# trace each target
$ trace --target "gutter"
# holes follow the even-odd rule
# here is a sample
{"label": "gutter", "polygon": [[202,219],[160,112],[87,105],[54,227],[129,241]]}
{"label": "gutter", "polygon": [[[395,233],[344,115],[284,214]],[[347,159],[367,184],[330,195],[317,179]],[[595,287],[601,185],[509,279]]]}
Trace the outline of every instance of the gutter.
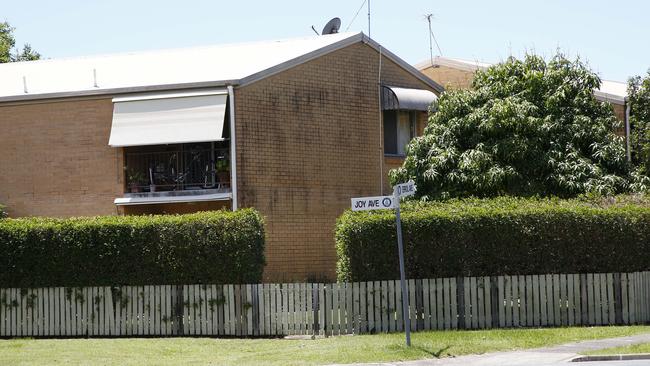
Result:
{"label": "gutter", "polygon": [[140,86],[116,88],[98,89],[64,92],[32,94],[28,94],[16,96],[0,97],[0,103],[7,102],[15,102],[36,100],[40,101],[48,99],[52,99],[76,97],[95,96],[120,94],[145,92],[150,91],[156,91],[177,90],[216,87],[221,87],[229,85],[237,85],[239,80],[225,80],[223,81],[193,82],[189,83],[169,84],[146,86]]}

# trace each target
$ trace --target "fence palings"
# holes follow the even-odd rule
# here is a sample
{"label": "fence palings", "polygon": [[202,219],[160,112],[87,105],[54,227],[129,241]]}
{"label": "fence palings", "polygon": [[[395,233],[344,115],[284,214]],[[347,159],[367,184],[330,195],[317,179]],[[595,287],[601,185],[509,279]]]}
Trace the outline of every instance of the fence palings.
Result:
{"label": "fence palings", "polygon": [[650,322],[650,272],[630,273],[529,275],[408,280],[409,292],[403,295],[398,280],[346,283],[307,283],[224,285],[181,285],[48,288],[0,288],[0,337],[95,337],[128,336],[237,336],[330,335],[403,331],[402,296],[409,296],[410,306],[407,312],[411,319],[412,330],[497,328],[502,327],[637,324]]}

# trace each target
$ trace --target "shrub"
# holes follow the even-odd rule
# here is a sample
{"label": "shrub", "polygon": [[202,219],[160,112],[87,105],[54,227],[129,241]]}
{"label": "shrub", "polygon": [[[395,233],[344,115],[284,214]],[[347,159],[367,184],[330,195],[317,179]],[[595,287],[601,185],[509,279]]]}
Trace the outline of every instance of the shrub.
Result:
{"label": "shrub", "polygon": [[641,171],[645,174],[650,174],[650,70],[643,76],[637,76],[633,77],[628,80],[628,91],[630,111],[631,143],[632,160],[634,164],[639,166]]}
{"label": "shrub", "polygon": [[593,90],[600,87],[600,78],[579,60],[572,61],[559,54],[547,62],[539,56],[529,55],[522,60],[513,58],[476,73],[472,90],[461,90],[444,93],[439,100],[437,111],[431,115],[423,135],[411,140],[403,166],[390,172],[392,184],[414,179],[418,187],[417,196],[432,200],[456,197],[493,197],[502,195],[575,197],[587,193],[598,193],[604,195],[629,192],[642,192],[650,188],[650,178],[629,167],[626,160],[624,139],[613,132],[620,126],[611,106],[595,99]]}
{"label": "shrub", "polygon": [[8,217],[8,215],[6,211],[6,207],[4,205],[0,204],[0,219],[2,219]]}
{"label": "shrub", "polygon": [[[471,199],[429,203],[416,202],[404,204],[402,214],[406,269],[408,278],[419,278],[517,274],[574,273],[634,271],[650,269],[650,203],[644,197],[623,197],[594,200],[525,199],[500,197],[493,199]],[[358,212],[346,211],[338,220],[336,230],[336,241],[338,257],[337,273],[340,281],[361,281],[399,278],[399,272],[394,211]]]}
{"label": "shrub", "polygon": [[153,216],[121,216],[61,219],[40,218],[8,219],[0,221],[0,287],[68,286],[219,283],[255,283],[261,280],[264,263],[264,237],[263,220],[257,212],[250,208],[235,212],[223,211],[205,212],[187,215]]}

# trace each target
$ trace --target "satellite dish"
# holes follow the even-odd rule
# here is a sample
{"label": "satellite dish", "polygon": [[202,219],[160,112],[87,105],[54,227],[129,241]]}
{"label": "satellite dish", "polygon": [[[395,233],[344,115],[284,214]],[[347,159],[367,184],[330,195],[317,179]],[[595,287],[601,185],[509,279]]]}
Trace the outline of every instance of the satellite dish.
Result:
{"label": "satellite dish", "polygon": [[341,22],[340,18],[336,17],[332,19],[324,26],[324,27],[320,35],[324,35],[337,33],[340,28],[341,24]]}

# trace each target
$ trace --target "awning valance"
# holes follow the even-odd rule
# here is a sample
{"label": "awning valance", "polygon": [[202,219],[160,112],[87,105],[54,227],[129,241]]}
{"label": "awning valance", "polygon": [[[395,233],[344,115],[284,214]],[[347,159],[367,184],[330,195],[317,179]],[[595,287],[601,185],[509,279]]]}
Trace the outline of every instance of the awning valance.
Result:
{"label": "awning valance", "polygon": [[407,110],[428,111],[431,104],[437,100],[437,96],[431,91],[422,89],[414,89],[386,86],[382,86],[382,110]]}
{"label": "awning valance", "polygon": [[113,99],[114,104],[113,117],[109,145],[115,147],[214,141],[223,140],[223,129],[227,97],[227,90],[212,90],[210,91],[199,91],[147,94]]}

